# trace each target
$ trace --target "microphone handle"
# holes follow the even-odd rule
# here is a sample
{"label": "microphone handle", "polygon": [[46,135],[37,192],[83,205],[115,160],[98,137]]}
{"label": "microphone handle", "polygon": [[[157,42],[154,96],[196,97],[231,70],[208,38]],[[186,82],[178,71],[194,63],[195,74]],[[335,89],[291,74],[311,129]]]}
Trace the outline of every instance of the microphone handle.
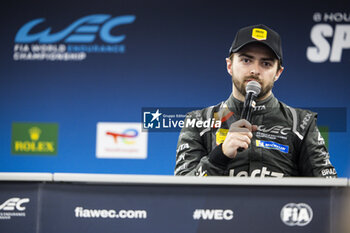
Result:
{"label": "microphone handle", "polygon": [[[252,111],[253,107],[252,105],[254,100],[256,96],[253,92],[248,92],[246,96],[246,97],[243,108],[241,116],[241,119],[245,119],[249,122],[251,121],[252,115]],[[236,150],[239,152],[245,151],[244,150],[244,148],[241,148],[241,147]]]}
{"label": "microphone handle", "polygon": [[250,122],[251,121],[252,113],[253,106],[252,105],[255,98],[256,97],[253,92],[248,92],[246,96],[245,103],[244,101],[243,109],[241,115],[241,119],[245,119]]}

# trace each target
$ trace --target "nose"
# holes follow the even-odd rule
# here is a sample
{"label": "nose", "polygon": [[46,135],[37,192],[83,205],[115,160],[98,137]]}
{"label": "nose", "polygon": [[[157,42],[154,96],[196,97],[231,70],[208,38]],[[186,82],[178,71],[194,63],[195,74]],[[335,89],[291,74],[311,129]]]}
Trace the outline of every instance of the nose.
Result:
{"label": "nose", "polygon": [[258,76],[261,74],[259,72],[254,69],[253,69],[250,71],[250,75]]}
{"label": "nose", "polygon": [[256,64],[252,66],[250,71],[250,75],[252,75],[256,76],[260,75],[260,70],[259,72],[258,64],[257,66]]}

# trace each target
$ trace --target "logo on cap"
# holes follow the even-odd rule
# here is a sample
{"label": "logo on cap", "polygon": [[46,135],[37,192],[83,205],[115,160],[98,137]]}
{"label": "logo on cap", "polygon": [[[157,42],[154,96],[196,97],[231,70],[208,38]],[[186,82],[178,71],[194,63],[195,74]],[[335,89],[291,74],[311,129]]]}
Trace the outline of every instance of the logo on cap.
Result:
{"label": "logo on cap", "polygon": [[266,40],[267,38],[267,31],[263,29],[259,28],[253,28],[252,33],[252,38],[256,39],[257,40]]}

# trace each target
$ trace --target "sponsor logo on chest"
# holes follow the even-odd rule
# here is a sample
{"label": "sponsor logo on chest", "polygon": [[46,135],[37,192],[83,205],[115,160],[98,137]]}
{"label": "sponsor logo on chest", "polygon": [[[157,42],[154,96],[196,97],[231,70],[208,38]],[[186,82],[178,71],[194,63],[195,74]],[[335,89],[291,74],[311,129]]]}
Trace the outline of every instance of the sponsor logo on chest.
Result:
{"label": "sponsor logo on chest", "polygon": [[287,140],[288,138],[288,134],[291,130],[291,128],[289,127],[279,125],[271,126],[259,125],[257,130],[256,133],[256,137],[259,138],[265,138],[274,140],[278,139],[282,139]]}

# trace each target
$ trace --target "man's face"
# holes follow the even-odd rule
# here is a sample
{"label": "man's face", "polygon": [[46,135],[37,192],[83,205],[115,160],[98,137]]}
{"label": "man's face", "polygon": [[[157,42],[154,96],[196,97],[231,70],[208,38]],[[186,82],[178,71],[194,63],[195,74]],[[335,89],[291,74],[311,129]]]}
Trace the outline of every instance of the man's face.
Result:
{"label": "man's face", "polygon": [[227,69],[232,77],[233,85],[233,95],[238,99],[244,101],[246,93],[245,89],[248,82],[254,80],[260,83],[261,87],[261,91],[258,97],[258,100],[262,100],[268,97],[271,93],[274,83],[279,77],[283,70],[283,68],[277,71],[278,65],[278,61],[276,57],[272,51],[267,47],[261,44],[257,43],[253,43],[245,46],[236,53],[234,53],[232,59],[226,59],[227,65]]}

